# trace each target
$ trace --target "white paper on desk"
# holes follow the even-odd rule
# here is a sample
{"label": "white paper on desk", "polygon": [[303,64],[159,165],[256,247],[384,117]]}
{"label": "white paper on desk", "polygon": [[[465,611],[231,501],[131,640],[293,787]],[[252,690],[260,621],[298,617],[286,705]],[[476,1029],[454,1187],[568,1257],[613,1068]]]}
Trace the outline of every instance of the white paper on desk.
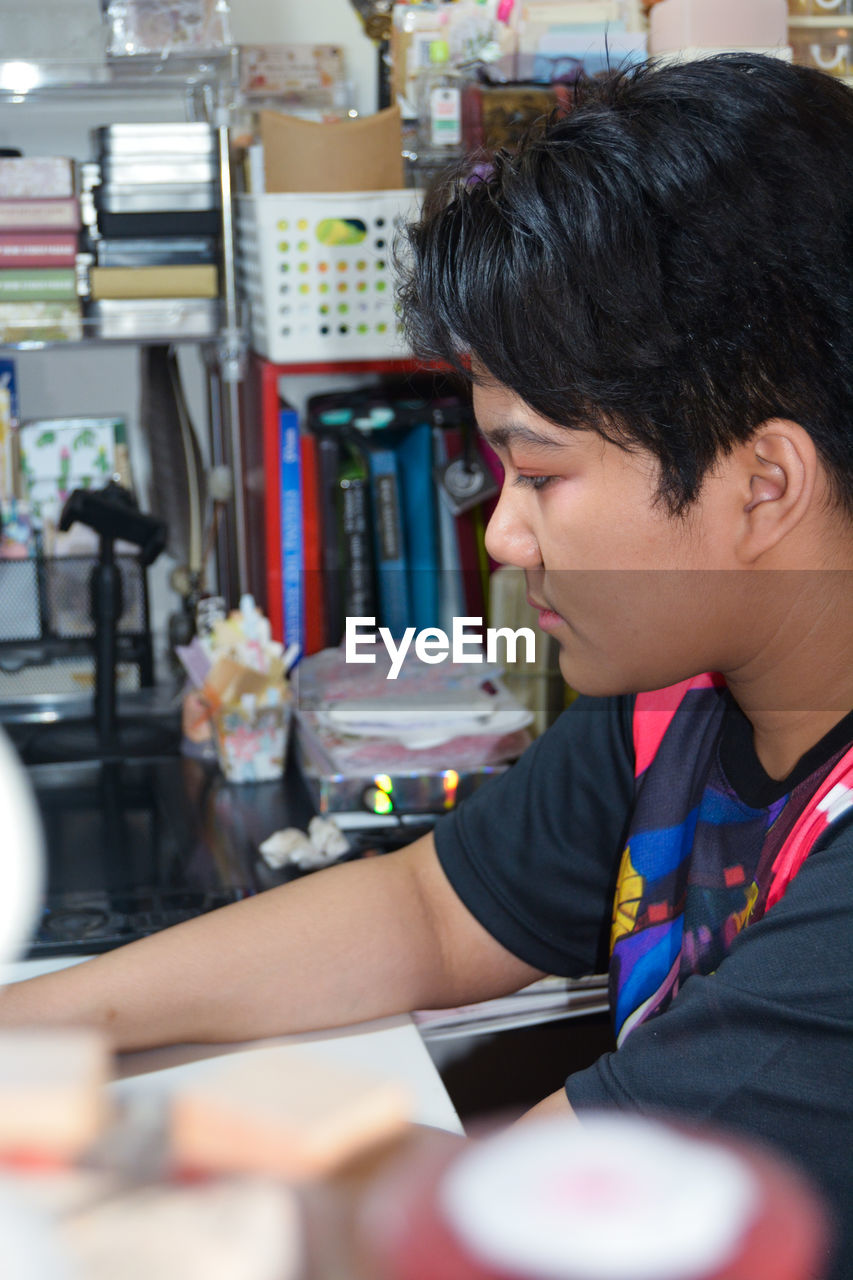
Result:
{"label": "white paper on desk", "polygon": [[[457,1133],[463,1133],[461,1122],[411,1016],[400,1015],[336,1029],[245,1043],[171,1046],[120,1055],[117,1060],[117,1077],[110,1087],[116,1096],[135,1105],[146,1102],[153,1106],[192,1076],[202,1076],[228,1067],[231,1056],[286,1044],[292,1046],[294,1052],[320,1056],[337,1065],[350,1065],[371,1073],[396,1076],[412,1088],[415,1100],[414,1121]],[[5,980],[14,982],[86,961],[91,957],[56,957],[15,962],[6,967]]]}
{"label": "white paper on desk", "polygon": [[462,1132],[461,1122],[411,1018],[407,1014],[322,1032],[307,1033],[245,1043],[177,1046],[122,1055],[118,1060],[118,1079],[111,1086],[117,1097],[128,1102],[143,1098],[167,1097],[189,1080],[209,1078],[229,1067],[236,1057],[280,1052],[283,1046],[297,1058],[320,1059],[334,1065],[399,1080],[413,1091],[413,1120],[453,1132]]}

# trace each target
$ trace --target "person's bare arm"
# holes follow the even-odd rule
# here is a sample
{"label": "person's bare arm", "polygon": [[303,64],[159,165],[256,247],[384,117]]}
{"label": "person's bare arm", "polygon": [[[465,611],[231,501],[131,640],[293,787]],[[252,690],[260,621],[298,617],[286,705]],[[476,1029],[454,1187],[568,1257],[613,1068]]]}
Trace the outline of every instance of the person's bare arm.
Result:
{"label": "person's bare arm", "polygon": [[140,1049],[169,1043],[231,1041],[330,1027],[419,1008],[451,1006],[510,992],[541,975],[498,944],[465,908],[445,878],[430,834],[400,852],[328,869],[197,918],[78,965],[4,989],[0,996],[0,1025],[27,1023],[84,1023],[106,1029],[118,1050]]}
{"label": "person's bare arm", "polygon": [[555,1116],[577,1119],[577,1115],[568,1100],[567,1094],[564,1089],[560,1089],[547,1096],[524,1113],[516,1123],[523,1123],[529,1120],[549,1118]]}

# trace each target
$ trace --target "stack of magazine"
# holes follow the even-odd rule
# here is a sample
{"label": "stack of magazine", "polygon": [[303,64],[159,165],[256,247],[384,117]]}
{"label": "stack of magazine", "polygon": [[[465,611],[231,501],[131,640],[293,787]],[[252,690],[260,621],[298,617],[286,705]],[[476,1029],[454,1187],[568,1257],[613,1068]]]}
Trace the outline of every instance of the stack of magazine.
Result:
{"label": "stack of magazine", "polygon": [[593,975],[579,979],[547,976],[510,995],[456,1008],[418,1011],[412,1015],[425,1040],[448,1039],[517,1028],[608,1011],[608,975]]}
{"label": "stack of magazine", "polygon": [[390,658],[378,647],[374,664],[347,663],[345,648],[322,650],[299,664],[295,720],[297,760],[320,813],[376,807],[364,794],[380,785],[390,812],[440,812],[450,807],[491,774],[502,771],[528,746],[531,714],[501,683],[499,670],[487,664],[444,663],[434,666],[406,659],[395,679],[389,678]]}

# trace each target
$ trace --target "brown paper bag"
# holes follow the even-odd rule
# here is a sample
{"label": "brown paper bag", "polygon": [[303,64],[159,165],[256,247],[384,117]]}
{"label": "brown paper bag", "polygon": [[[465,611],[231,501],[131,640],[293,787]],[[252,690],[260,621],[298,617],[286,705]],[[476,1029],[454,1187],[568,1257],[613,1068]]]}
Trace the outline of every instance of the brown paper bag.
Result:
{"label": "brown paper bag", "polygon": [[366,117],[337,123],[317,123],[269,110],[259,111],[259,132],[264,151],[265,186],[267,192],[325,192],[399,189],[404,186],[401,119],[400,110],[395,106]]}

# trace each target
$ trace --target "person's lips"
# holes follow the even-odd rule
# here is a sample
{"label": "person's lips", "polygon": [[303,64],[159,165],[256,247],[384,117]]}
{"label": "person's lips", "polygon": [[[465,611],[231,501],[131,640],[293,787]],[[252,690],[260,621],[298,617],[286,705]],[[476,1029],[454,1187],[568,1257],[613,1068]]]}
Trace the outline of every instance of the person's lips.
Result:
{"label": "person's lips", "polygon": [[538,613],[538,625],[544,630],[554,629],[565,620],[547,605],[537,600],[531,596],[527,597],[528,602]]}

